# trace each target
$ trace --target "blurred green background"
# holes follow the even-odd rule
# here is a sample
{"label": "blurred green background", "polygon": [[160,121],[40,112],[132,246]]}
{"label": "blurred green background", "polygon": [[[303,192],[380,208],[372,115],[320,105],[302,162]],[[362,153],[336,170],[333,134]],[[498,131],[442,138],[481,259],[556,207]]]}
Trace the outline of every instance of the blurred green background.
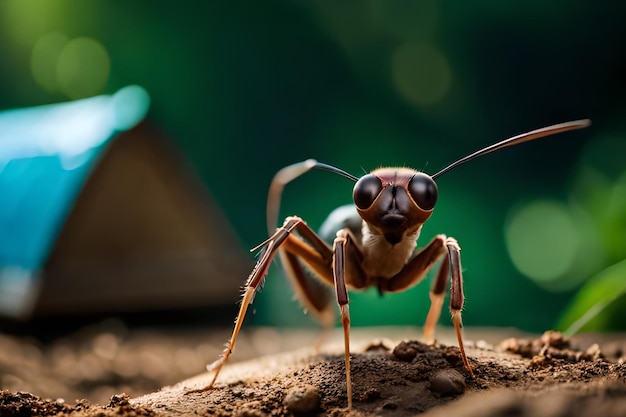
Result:
{"label": "blurred green background", "polygon": [[[358,175],[382,165],[405,165],[433,173],[457,158],[506,137],[559,122],[583,118],[594,120],[590,128],[502,151],[462,166],[439,179],[440,198],[435,213],[422,232],[421,245],[440,232],[456,237],[462,246],[466,301],[464,320],[470,326],[499,325],[539,331],[558,325],[565,328],[592,308],[601,312],[586,328],[624,329],[626,267],[618,263],[626,258],[626,99],[626,7],[622,2],[562,1],[505,2],[489,0],[462,2],[368,0],[359,2],[331,1],[135,2],[104,0],[1,0],[0,5],[0,109],[44,104],[114,92],[128,84],[140,84],[151,94],[151,120],[169,134],[187,156],[234,227],[245,249],[265,240],[265,198],[271,178],[280,167],[312,157]],[[324,172],[313,172],[286,187],[281,215],[298,214],[316,229],[333,207],[350,202],[352,183]],[[421,325],[427,312],[429,283],[403,293],[379,297],[375,291],[351,295],[352,325],[393,324]],[[248,321],[259,324],[308,325],[277,267],[273,269]],[[206,277],[243,282],[246,277]]]}

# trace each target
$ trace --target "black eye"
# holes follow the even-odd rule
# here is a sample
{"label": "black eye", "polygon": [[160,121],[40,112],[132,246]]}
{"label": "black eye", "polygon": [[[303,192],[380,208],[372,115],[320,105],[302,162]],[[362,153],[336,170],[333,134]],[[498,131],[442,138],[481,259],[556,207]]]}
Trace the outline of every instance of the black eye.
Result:
{"label": "black eye", "polygon": [[417,173],[411,179],[408,186],[408,190],[415,203],[423,210],[427,211],[433,209],[436,203],[438,194],[437,187],[433,179],[428,175],[421,173]]}
{"label": "black eye", "polygon": [[365,209],[369,208],[382,190],[382,183],[380,179],[374,175],[368,174],[359,179],[354,186],[353,197],[356,206],[361,209]]}

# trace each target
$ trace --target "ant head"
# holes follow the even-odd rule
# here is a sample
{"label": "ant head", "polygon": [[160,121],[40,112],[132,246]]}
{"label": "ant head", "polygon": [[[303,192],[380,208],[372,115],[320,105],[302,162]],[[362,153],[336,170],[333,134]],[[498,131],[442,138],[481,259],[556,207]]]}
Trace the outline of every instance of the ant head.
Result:
{"label": "ant head", "polygon": [[360,178],[354,186],[353,197],[359,215],[371,226],[375,227],[392,244],[398,243],[406,233],[410,234],[416,232],[432,213],[437,200],[438,189],[434,180],[427,174],[407,168],[380,168]]}

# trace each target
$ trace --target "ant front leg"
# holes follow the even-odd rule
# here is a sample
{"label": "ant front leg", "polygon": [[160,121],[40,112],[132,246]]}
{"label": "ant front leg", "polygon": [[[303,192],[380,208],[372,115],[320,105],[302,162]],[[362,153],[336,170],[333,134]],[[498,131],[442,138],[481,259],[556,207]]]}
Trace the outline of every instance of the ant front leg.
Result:
{"label": "ant front leg", "polygon": [[[257,290],[263,282],[268,273],[269,268],[278,251],[283,249],[289,254],[297,256],[317,275],[328,283],[332,283],[331,250],[306,224],[303,220],[297,217],[288,217],[282,227],[278,228],[273,235],[254,249],[262,248],[259,259],[248,278],[246,282],[239,312],[236,319],[234,329],[231,337],[219,359],[207,366],[208,371],[213,371],[214,375],[208,386],[200,391],[208,390],[212,388],[223,366],[233,351],[248,308],[252,301]],[[305,242],[291,233],[295,230],[310,243]],[[310,298],[315,297],[310,294]]]}
{"label": "ant front leg", "polygon": [[463,286],[460,256],[460,248],[456,240],[452,238],[447,238],[446,244],[451,273],[450,308],[461,355],[464,365],[472,378],[476,379],[465,352],[461,331],[462,324],[461,313],[464,301]]}
{"label": "ant front leg", "polygon": [[341,320],[344,339],[344,358],[346,378],[346,389],[348,404],[348,409],[352,409],[352,389],[351,376],[350,353],[350,324],[349,301],[347,289],[347,283],[353,284],[364,280],[364,275],[359,262],[361,255],[355,244],[352,236],[348,229],[343,229],[338,232],[333,244],[333,250],[334,256],[333,269],[334,285],[341,316]]}
{"label": "ant front leg", "polygon": [[450,310],[461,355],[464,365],[472,378],[476,378],[475,377],[466,355],[461,331],[462,325],[461,313],[464,301],[463,286],[460,258],[460,248],[455,238],[447,237],[444,242],[448,256],[444,256],[439,270],[430,292],[431,306],[424,327],[424,334],[427,341],[434,342],[434,332],[436,324],[440,315],[444,299],[449,276],[451,271],[450,300]]}

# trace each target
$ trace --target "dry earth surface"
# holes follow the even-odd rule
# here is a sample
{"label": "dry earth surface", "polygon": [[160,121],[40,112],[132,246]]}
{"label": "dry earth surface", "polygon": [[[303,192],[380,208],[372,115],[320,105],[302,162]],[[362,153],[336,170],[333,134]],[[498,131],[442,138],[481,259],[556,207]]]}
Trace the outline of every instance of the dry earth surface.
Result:
{"label": "dry earth surface", "polygon": [[352,370],[354,408],[348,411],[343,356],[338,334],[330,335],[319,353],[305,347],[315,345],[317,332],[264,329],[248,329],[243,333],[231,362],[224,369],[214,390],[203,390],[210,378],[209,374],[199,374],[206,364],[215,359],[228,335],[227,329],[206,335],[198,328],[186,331],[158,330],[130,331],[119,322],[108,321],[46,344],[28,338],[0,335],[0,416],[218,416],[272,416],[303,415],[406,416],[420,414],[426,416],[626,416],[626,339],[623,335],[587,336],[566,340],[556,333],[547,333],[540,337],[523,338],[509,328],[490,331],[471,329],[466,331],[468,354],[477,379],[471,379],[463,367],[456,345],[448,332],[442,332],[441,343],[432,346],[421,343],[416,329],[355,329],[353,336]]}

